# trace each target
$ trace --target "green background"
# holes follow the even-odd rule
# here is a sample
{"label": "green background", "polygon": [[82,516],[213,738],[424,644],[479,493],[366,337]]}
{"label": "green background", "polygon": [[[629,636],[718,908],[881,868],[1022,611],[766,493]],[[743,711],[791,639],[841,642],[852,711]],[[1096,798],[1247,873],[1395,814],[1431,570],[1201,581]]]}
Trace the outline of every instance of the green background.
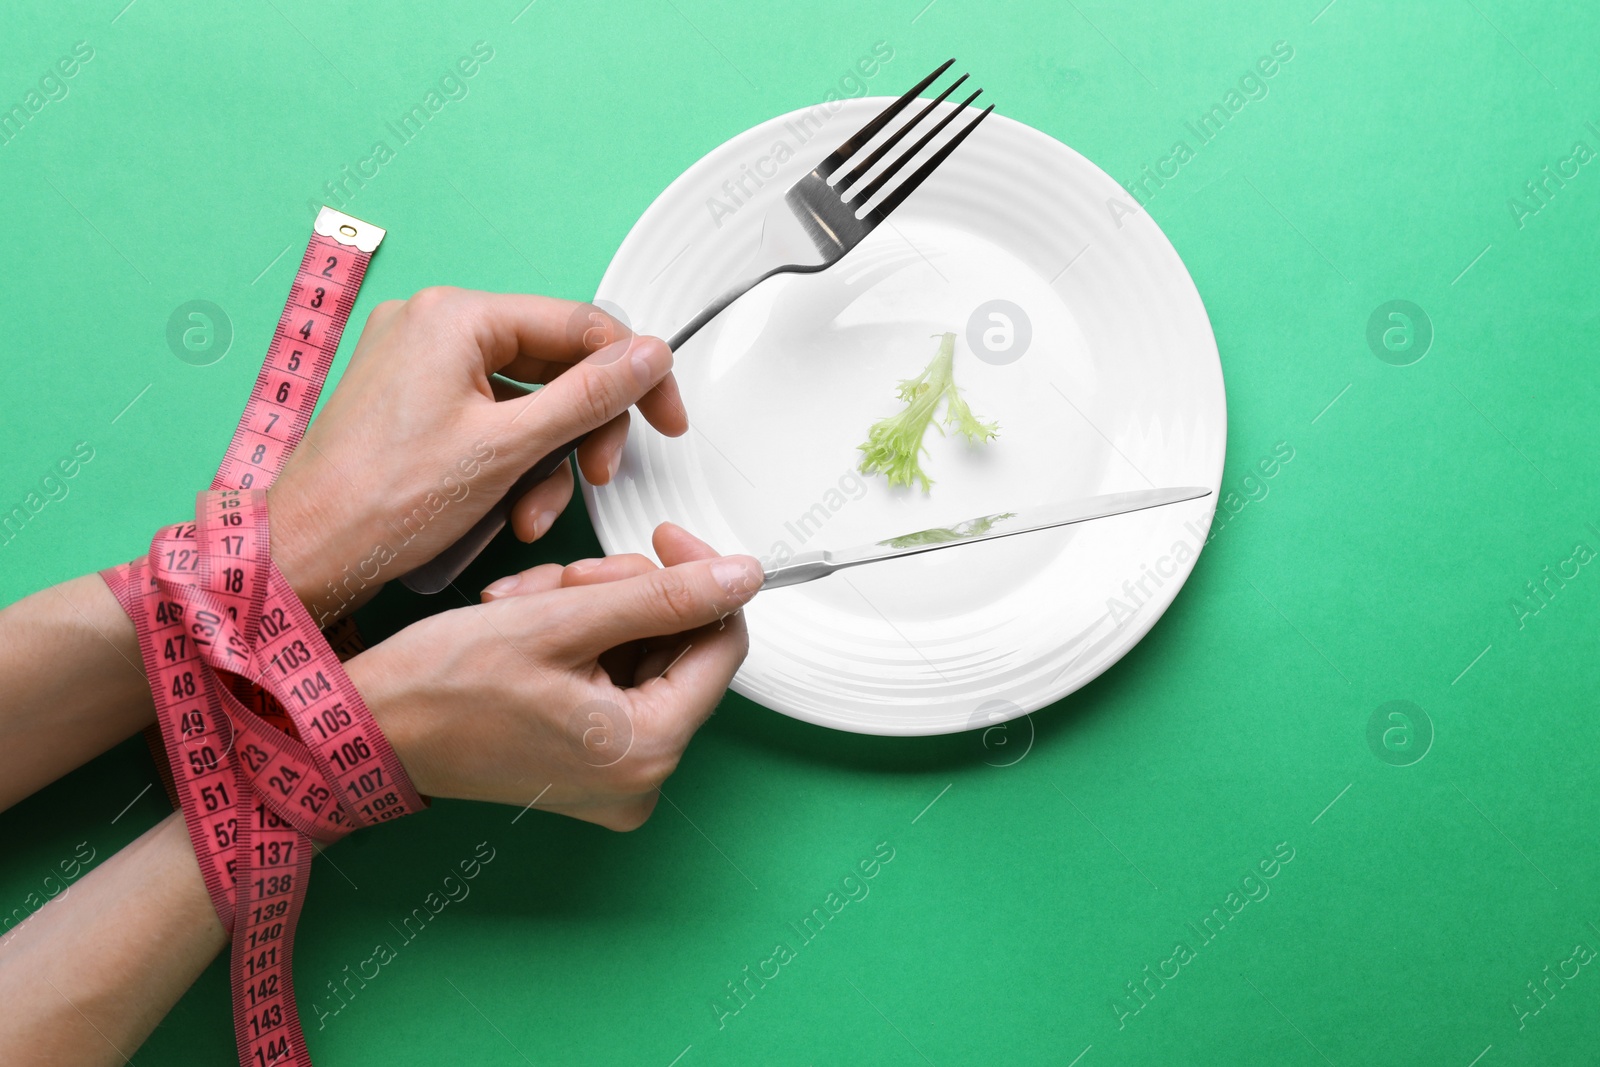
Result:
{"label": "green background", "polygon": [[[1600,165],[1590,162],[1519,221],[1507,201],[1583,143],[1600,151],[1600,9],[1504,0],[1072,4],[953,0],[785,5],[684,0],[478,3],[102,0],[8,6],[0,39],[0,102],[16,102],[81,39],[95,56],[0,154],[4,199],[0,501],[8,509],[81,440],[96,457],[0,554],[0,601],[137,554],[155,526],[185,514],[218,461],[277,315],[323,183],[357,160],[479,40],[495,57],[347,205],[389,231],[355,312],[434,283],[589,297],[623,234],[656,193],[700,155],[753,123],[823,98],[881,40],[895,51],[868,91],[892,93],[955,53],[1004,113],[1059,137],[1124,182],[1156,162],[1280,40],[1294,57],[1147,205],[1189,266],[1213,320],[1227,382],[1231,436],[1225,486],[1246,498],[1246,476],[1283,441],[1295,454],[1215,536],[1174,608],[1126,659],[1086,689],[999,734],[904,740],[843,735],[791,721],[731,695],[691,746],[654,819],[629,836],[534,812],[455,802],[340,845],[319,867],[296,951],[302,1007],[318,1063],[917,1064],[1545,1064],[1594,1062],[1600,969],[1589,965],[1521,1024],[1511,1002],[1582,943],[1600,949],[1595,632],[1600,573],[1586,565],[1533,602],[1525,585],[1600,547],[1594,326]],[[0,817],[0,909],[17,909],[81,840],[103,859],[166,812],[148,755],[134,740]],[[483,840],[496,859],[320,1032],[312,1006]],[[722,1028],[711,1005],[882,841],[895,859]],[[134,1057],[139,1064],[226,1062],[232,1057],[225,966],[218,962]],[[164,338],[172,309],[195,298],[222,306],[236,335],[227,357],[202,368],[175,359]],[[1396,298],[1421,306],[1434,335],[1421,361],[1395,367],[1368,346],[1368,318]],[[598,550],[578,503],[540,547],[498,546],[467,581]],[[1187,932],[1281,842],[1295,857],[1209,946]],[[1199,954],[1139,1012],[1120,1021],[1112,1002],[1183,939]],[[364,616],[376,636],[434,608],[392,588]],[[1416,704],[1406,731],[1369,742],[1372,715],[1393,699]]]}

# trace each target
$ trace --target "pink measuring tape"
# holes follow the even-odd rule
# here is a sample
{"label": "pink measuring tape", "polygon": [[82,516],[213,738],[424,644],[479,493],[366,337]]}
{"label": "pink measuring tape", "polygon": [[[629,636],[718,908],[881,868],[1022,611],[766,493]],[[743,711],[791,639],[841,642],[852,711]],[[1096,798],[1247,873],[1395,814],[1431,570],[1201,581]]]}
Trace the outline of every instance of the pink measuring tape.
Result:
{"label": "pink measuring tape", "polygon": [[211,900],[232,938],[231,972],[236,1043],[243,1067],[310,1064],[294,999],[291,972],[293,937],[312,863],[312,840],[330,842],[357,828],[396,818],[426,807],[326,639],[271,559],[266,492],[308,426],[366,269],[385,231],[323,207],[257,380],[210,491],[198,495],[195,521],[159,530],[146,556],[101,573],[135,626],[156,709],[164,778],[182,811]]}

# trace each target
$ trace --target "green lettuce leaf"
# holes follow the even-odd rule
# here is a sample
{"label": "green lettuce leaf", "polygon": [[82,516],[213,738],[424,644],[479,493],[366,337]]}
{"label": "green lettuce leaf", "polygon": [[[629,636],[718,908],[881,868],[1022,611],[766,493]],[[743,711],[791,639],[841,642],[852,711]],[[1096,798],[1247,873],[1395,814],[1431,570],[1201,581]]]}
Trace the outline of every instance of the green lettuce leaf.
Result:
{"label": "green lettuce leaf", "polygon": [[[891,486],[919,484],[923,492],[928,492],[933,483],[921,466],[924,436],[930,425],[943,434],[947,426],[977,445],[998,435],[998,423],[982,421],[975,417],[953,381],[954,332],[940,334],[940,346],[931,362],[917,377],[900,381],[896,396],[907,405],[901,412],[878,421],[869,429],[868,438],[857,449],[863,454],[858,468],[863,474],[883,473]],[[935,420],[935,414],[941,401],[945,402],[944,425]]]}

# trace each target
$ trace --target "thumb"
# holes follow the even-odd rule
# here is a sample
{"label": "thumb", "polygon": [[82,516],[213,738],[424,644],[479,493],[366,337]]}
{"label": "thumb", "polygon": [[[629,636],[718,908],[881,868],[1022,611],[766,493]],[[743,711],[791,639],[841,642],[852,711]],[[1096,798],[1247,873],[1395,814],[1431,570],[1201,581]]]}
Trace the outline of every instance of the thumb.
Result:
{"label": "thumb", "polygon": [[562,446],[603,425],[632,407],[670,372],[674,357],[661,338],[631,335],[600,348],[562,372],[536,392],[495,406],[503,417],[502,426],[508,459],[527,467]]}

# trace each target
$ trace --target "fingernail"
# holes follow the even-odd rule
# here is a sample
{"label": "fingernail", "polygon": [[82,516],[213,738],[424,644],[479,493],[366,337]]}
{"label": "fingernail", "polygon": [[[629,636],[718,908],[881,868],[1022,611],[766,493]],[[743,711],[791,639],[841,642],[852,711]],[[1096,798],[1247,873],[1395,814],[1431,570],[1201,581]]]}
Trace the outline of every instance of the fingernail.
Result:
{"label": "fingernail", "polygon": [[520,575],[513,575],[498,580],[487,587],[482,592],[482,598],[486,600],[511,594],[520,583]]}
{"label": "fingernail", "polygon": [[764,577],[759,562],[753,557],[745,555],[736,555],[716,559],[711,564],[711,572],[713,576],[729,595],[742,600],[753,594],[759,587]]}
{"label": "fingernail", "polygon": [[620,449],[611,456],[608,462],[607,477],[607,482],[613,481],[619,468],[622,457],[622,453]]}
{"label": "fingernail", "polygon": [[583,559],[566,565],[565,574],[575,578],[580,577],[598,567],[604,561],[600,559]]}
{"label": "fingernail", "polygon": [[635,342],[632,358],[632,365],[639,387],[652,386],[666,375],[672,366],[672,354],[663,341],[651,338]]}
{"label": "fingernail", "polygon": [[533,534],[535,540],[543,537],[553,525],[558,516],[557,511],[548,510],[540,513],[536,516],[533,527]]}

